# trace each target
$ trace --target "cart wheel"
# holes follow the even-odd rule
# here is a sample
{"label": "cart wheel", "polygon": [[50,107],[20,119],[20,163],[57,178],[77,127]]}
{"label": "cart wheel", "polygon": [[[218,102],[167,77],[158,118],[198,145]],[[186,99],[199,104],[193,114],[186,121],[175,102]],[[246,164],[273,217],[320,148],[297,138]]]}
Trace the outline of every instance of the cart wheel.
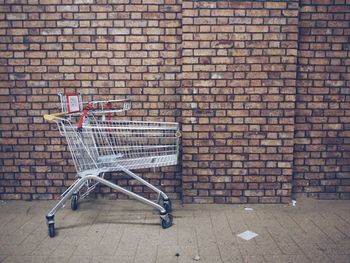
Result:
{"label": "cart wheel", "polygon": [[78,201],[79,197],[78,199],[78,194],[73,194],[71,198],[71,209],[74,211],[78,209]]}
{"label": "cart wheel", "polygon": [[170,199],[166,200],[163,200],[163,206],[167,213],[171,213],[172,211],[172,203]]}
{"label": "cart wheel", "polygon": [[51,238],[53,238],[55,235],[55,230],[54,223],[50,223],[48,226],[48,233]]}
{"label": "cart wheel", "polygon": [[161,225],[163,229],[165,229],[171,227],[173,222],[173,216],[171,214],[167,214],[166,219],[161,218]]}

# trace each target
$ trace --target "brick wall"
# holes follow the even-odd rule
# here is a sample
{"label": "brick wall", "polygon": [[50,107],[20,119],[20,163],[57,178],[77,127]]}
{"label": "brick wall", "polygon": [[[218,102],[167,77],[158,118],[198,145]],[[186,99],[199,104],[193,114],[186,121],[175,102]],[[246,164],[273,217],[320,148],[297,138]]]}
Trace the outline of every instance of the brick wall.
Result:
{"label": "brick wall", "polygon": [[254,203],[259,202],[270,203],[289,202],[291,193],[294,121],[294,111],[298,22],[298,1],[257,2],[253,1],[202,1],[198,2],[184,1],[183,8],[182,60],[183,64],[181,98],[183,137],[183,188],[185,202],[206,203]]}
{"label": "brick wall", "polygon": [[[288,202],[292,195],[292,187],[297,194],[325,198],[350,198],[349,179],[349,50],[349,0],[211,1],[160,0],[2,0],[0,7],[0,199],[45,199],[58,198],[60,194],[74,179],[74,168],[64,140],[58,133],[55,126],[45,123],[42,116],[59,108],[57,93],[80,92],[100,99],[112,97],[122,98],[128,96],[133,102],[133,110],[127,113],[128,118],[180,122],[183,129],[181,164],[175,167],[141,171],[142,175],[156,186],[160,186],[174,198],[182,198],[184,202],[207,203],[271,203]],[[110,178],[119,184],[148,197],[156,197],[136,183],[119,174]],[[113,198],[124,198],[108,188],[99,188],[96,193]]]}
{"label": "brick wall", "polygon": [[350,199],[350,194],[350,129],[350,96],[350,80],[349,76],[350,70],[350,54],[349,50],[350,32],[350,1],[312,0],[302,0],[300,15],[299,60],[297,90],[295,146],[294,172],[295,184],[295,192],[299,195],[304,195],[327,199],[333,198]]}
{"label": "brick wall", "polygon": [[[64,141],[57,132],[55,126],[44,123],[42,116],[59,106],[57,93],[80,92],[84,94],[92,94],[98,99],[108,98],[110,93],[119,98],[129,97],[133,102],[133,110],[128,114],[135,119],[148,119],[164,121],[175,121],[177,115],[175,90],[181,85],[178,76],[181,68],[179,46],[181,42],[181,3],[173,0],[131,0],[106,1],[92,0],[39,0],[24,0],[20,1],[1,1],[0,12],[0,62],[1,94],[0,98],[1,116],[1,150],[0,199],[39,199],[56,198],[74,179],[74,168]],[[156,186],[164,185],[163,189],[174,198],[179,198],[181,181],[178,167],[169,167],[162,170],[148,171],[142,174]],[[117,183],[147,195],[151,193],[133,181],[122,177]],[[115,192],[103,187],[98,192],[115,196]]]}

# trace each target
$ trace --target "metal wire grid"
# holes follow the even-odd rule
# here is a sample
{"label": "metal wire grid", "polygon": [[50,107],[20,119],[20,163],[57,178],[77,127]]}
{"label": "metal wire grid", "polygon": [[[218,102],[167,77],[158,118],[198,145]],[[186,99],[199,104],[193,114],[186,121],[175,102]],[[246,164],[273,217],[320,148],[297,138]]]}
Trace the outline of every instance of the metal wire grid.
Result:
{"label": "metal wire grid", "polygon": [[110,167],[114,171],[119,170],[118,167],[130,169],[136,169],[156,167],[168,165],[173,165],[177,163],[178,149],[179,140],[178,135],[178,123],[160,122],[130,121],[105,121],[92,118],[89,123],[83,125],[82,131],[77,131],[76,126],[68,121],[61,122],[60,132],[66,137],[77,171],[81,172],[93,169],[105,169]]}

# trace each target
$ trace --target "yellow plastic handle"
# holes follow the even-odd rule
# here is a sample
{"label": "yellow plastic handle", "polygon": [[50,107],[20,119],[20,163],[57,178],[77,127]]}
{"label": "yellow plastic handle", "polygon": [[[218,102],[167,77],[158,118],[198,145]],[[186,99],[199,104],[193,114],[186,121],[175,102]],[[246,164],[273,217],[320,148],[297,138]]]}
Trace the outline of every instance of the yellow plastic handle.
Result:
{"label": "yellow plastic handle", "polygon": [[44,115],[44,118],[45,120],[50,122],[51,121],[52,121],[58,117],[61,117],[65,115],[65,113],[59,112],[61,113],[56,113]]}

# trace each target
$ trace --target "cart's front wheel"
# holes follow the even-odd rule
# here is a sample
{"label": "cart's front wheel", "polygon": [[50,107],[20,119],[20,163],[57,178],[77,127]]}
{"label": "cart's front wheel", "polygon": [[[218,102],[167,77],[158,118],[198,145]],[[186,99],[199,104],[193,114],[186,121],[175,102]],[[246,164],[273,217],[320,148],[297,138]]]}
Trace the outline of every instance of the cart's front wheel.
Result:
{"label": "cart's front wheel", "polygon": [[73,211],[77,210],[79,205],[78,201],[79,197],[78,194],[73,194],[71,198],[71,208]]}
{"label": "cart's front wheel", "polygon": [[161,225],[163,229],[165,229],[171,227],[173,222],[173,216],[171,214],[167,214],[164,218],[162,216],[161,221]]}
{"label": "cart's front wheel", "polygon": [[49,225],[48,223],[48,233],[51,238],[53,238],[55,235],[55,230],[54,223],[50,223]]}
{"label": "cart's front wheel", "polygon": [[167,213],[171,213],[172,211],[172,203],[170,199],[166,200],[163,200],[163,206]]}

